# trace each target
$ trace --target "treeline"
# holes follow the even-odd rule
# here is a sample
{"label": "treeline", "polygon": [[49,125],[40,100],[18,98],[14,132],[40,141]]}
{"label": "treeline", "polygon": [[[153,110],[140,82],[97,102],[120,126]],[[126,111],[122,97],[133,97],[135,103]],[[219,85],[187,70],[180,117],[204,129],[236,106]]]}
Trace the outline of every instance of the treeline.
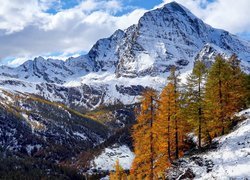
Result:
{"label": "treeline", "polygon": [[174,161],[183,156],[186,151],[190,148],[189,144],[190,136],[197,137],[197,149],[202,150],[205,145],[212,143],[212,139],[228,132],[237,122],[235,122],[235,113],[247,107],[250,103],[250,76],[244,73],[240,67],[240,62],[236,55],[232,55],[229,59],[225,59],[219,54],[210,68],[208,69],[202,61],[196,61],[192,72],[186,79],[185,83],[181,84],[178,72],[175,67],[172,68],[168,79],[168,83],[163,90],[159,93],[152,89],[145,92],[142,98],[140,107],[137,111],[137,121],[132,130],[135,158],[132,165],[129,178],[127,176],[117,162],[116,167],[116,172],[111,174],[110,179],[121,180],[119,179],[152,179],[164,178],[165,170],[172,165]]}

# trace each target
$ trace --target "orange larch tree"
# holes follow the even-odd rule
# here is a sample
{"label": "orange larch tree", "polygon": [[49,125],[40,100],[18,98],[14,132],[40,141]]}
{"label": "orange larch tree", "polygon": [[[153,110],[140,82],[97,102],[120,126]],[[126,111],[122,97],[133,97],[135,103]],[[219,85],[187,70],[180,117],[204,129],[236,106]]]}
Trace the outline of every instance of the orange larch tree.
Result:
{"label": "orange larch tree", "polygon": [[142,101],[141,102],[140,109],[137,113],[137,121],[132,130],[133,130],[132,135],[134,148],[135,158],[132,165],[131,172],[135,178],[146,178],[151,180],[153,179],[155,174],[154,170],[155,168],[154,164],[155,160],[155,145],[154,147],[155,136],[153,130],[154,122],[156,118],[156,103],[157,95],[155,91],[153,90],[147,90],[143,95]]}
{"label": "orange larch tree", "polygon": [[174,92],[175,94],[174,86],[172,83],[168,83],[161,93],[160,98],[158,102],[157,117],[155,121],[154,128],[154,134],[156,135],[157,139],[156,144],[155,142],[156,147],[156,151],[157,159],[155,164],[157,173],[162,172],[170,166],[172,162],[175,158],[175,126],[173,116],[174,118],[175,112],[175,97]]}
{"label": "orange larch tree", "polygon": [[202,137],[205,133],[205,120],[204,113],[205,99],[204,94],[205,96],[205,90],[204,86],[206,78],[206,68],[205,64],[201,61],[199,61],[199,60],[195,62],[193,70],[191,74],[187,77],[187,81],[185,85],[185,100],[186,106],[185,110],[186,114],[186,117],[196,133],[198,137],[198,148],[201,149],[201,145]]}
{"label": "orange larch tree", "polygon": [[209,121],[209,124],[210,134],[212,138],[219,135],[224,135],[225,131],[229,124],[229,117],[231,117],[235,112],[231,106],[235,103],[234,102],[230,102],[230,97],[229,99],[231,92],[230,88],[230,84],[232,81],[232,72],[229,63],[220,55],[218,55],[208,73],[208,76],[206,84],[206,90],[205,94],[206,108],[205,114]]}
{"label": "orange larch tree", "polygon": [[181,108],[180,93],[180,89],[179,85],[180,81],[179,76],[180,74],[177,70],[175,66],[171,68],[169,77],[168,78],[169,83],[171,83],[173,87],[173,93],[172,95],[174,99],[174,103],[172,105],[172,111],[171,120],[172,120],[174,124],[175,144],[175,159],[178,159],[181,153],[180,147],[182,146],[183,135],[182,137],[182,127]]}
{"label": "orange larch tree", "polygon": [[115,172],[110,173],[110,180],[127,180],[127,175],[124,171],[122,167],[119,162],[119,160],[117,160],[114,167],[115,167]]}

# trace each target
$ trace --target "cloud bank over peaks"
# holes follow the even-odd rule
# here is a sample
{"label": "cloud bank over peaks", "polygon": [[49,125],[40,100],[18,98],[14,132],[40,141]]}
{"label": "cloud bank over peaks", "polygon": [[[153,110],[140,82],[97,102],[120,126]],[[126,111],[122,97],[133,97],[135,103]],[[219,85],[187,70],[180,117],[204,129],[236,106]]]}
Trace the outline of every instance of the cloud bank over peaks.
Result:
{"label": "cloud bank over peaks", "polygon": [[[11,65],[17,65],[26,59],[30,59],[36,56],[43,56],[48,57],[52,54],[56,54],[61,58],[65,59],[70,54],[78,54],[82,52],[87,52],[98,39],[110,36],[116,29],[124,29],[138,22],[139,18],[147,11],[143,5],[135,7],[129,5],[129,2],[134,2],[135,0],[43,0],[14,0],[8,1],[4,0],[0,0],[0,63],[10,63],[11,60],[16,59]],[[240,35],[245,38],[250,39],[250,21],[249,14],[250,0],[245,0],[175,0],[179,3],[185,6],[207,23],[217,28],[221,28]],[[152,8],[156,8],[172,1],[170,0],[163,0],[162,3]]]}
{"label": "cloud bank over peaks", "polygon": [[[248,0],[192,0],[175,0],[177,2],[185,6],[186,7],[197,16],[203,20],[208,24],[214,26],[212,27],[223,29],[235,34],[249,33],[249,40],[250,38],[250,22],[249,13],[250,1]],[[165,1],[160,5],[162,5],[170,2],[174,0],[163,0]]]}
{"label": "cloud bank over peaks", "polygon": [[[77,53],[81,51],[87,52],[98,39],[109,36],[117,29],[124,29],[133,24],[138,22],[139,18],[145,13],[146,9],[135,9],[126,14],[118,16],[116,14],[126,8],[120,0],[88,0],[82,1],[78,4],[68,9],[62,9],[63,3],[62,1],[52,0],[11,0],[13,1],[0,0],[0,28],[0,60],[12,57],[16,57],[20,59],[42,55],[45,56],[54,53],[68,54]],[[56,7],[58,12],[54,13],[47,12]],[[17,60],[16,62],[22,62]]]}

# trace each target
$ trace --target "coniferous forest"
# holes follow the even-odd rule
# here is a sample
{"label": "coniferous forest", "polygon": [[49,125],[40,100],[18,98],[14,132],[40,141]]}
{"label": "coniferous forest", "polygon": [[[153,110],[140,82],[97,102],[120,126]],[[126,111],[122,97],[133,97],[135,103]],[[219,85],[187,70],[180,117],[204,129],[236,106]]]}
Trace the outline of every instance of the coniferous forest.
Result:
{"label": "coniferous forest", "polygon": [[213,139],[229,132],[240,120],[234,115],[239,111],[249,106],[250,102],[249,76],[242,71],[240,64],[240,60],[234,55],[227,59],[220,55],[215,58],[214,63],[209,67],[202,61],[195,61],[192,72],[185,78],[185,83],[181,82],[179,75],[179,71],[173,66],[168,77],[166,85],[161,92],[151,89],[144,92],[141,100],[140,107],[136,109],[136,122],[132,128],[133,145],[135,154],[135,158],[129,173],[125,173],[118,160],[115,165],[115,172],[111,173],[110,178],[114,180],[139,179],[165,179],[166,171],[169,167],[174,166],[176,161],[180,158],[194,151],[200,153],[205,151],[213,146]]}

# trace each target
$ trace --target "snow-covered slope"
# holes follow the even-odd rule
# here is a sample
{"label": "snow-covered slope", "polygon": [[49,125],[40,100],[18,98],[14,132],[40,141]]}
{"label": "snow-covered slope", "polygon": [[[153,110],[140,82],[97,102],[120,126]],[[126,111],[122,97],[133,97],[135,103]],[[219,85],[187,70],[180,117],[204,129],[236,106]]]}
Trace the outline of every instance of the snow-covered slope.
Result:
{"label": "snow-covered slope", "polygon": [[[84,107],[87,109],[93,109],[102,104],[113,104],[119,101],[126,104],[130,104],[136,101],[138,97],[145,88],[152,87],[159,89],[165,84],[165,80],[171,67],[176,65],[182,73],[190,71],[196,58],[202,59],[210,63],[216,54],[221,53],[227,57],[234,53],[238,55],[242,62],[246,71],[250,72],[250,43],[240,39],[224,30],[216,29],[206,24],[201,20],[195,16],[187,9],[176,2],[172,2],[167,4],[161,8],[145,13],[140,19],[138,24],[132,26],[125,30],[118,30],[109,38],[100,39],[92,48],[88,54],[74,58],[70,58],[65,61],[56,60],[39,57],[28,61],[16,68],[12,68],[4,66],[0,67],[0,87],[5,89],[37,94],[51,100],[63,102],[72,107]],[[72,97],[72,93],[77,94]]]}
{"label": "snow-covered slope", "polygon": [[[239,116],[243,116],[247,119],[242,122],[230,133],[224,136],[214,139],[214,141],[218,141],[218,145],[216,149],[211,150],[205,153],[191,156],[183,158],[179,160],[179,165],[175,167],[168,170],[168,177],[171,179],[179,179],[191,177],[189,178],[194,179],[214,179],[218,180],[235,179],[250,179],[250,108],[239,113]],[[134,156],[133,152],[125,145],[115,145],[104,149],[102,153],[91,161],[91,169],[95,169],[104,171],[107,170],[113,170],[116,160],[120,160],[119,161],[121,165],[124,169],[130,169]]]}
{"label": "snow-covered slope", "polygon": [[114,166],[117,160],[119,160],[119,163],[124,169],[129,170],[131,166],[132,162],[134,158],[134,153],[125,145],[118,145],[116,144],[112,146],[104,149],[102,153],[92,161],[91,162],[91,167],[92,171],[94,169],[105,171],[106,170],[110,170],[108,171],[114,170]]}
{"label": "snow-covered slope", "polygon": [[65,106],[66,105],[50,102],[36,96],[20,93],[11,93],[0,89],[0,144],[1,152],[10,152],[19,156],[26,156],[35,157],[38,153],[40,158],[45,158],[52,161],[58,160],[57,161],[76,156],[80,152],[98,145],[107,139],[113,133],[106,125]]}
{"label": "snow-covered slope", "polygon": [[[242,111],[237,115],[246,119],[236,126],[232,132],[226,135],[214,139],[214,142],[218,142],[217,148],[208,151],[204,153],[185,157],[179,160],[176,166],[167,170],[168,175],[169,179],[181,179],[185,178],[198,179],[214,179],[218,180],[231,179],[250,179],[250,109]],[[124,169],[128,170],[131,166],[134,156],[133,152],[125,145],[120,145],[116,144],[106,148],[101,153],[90,162],[91,170],[95,169],[101,171],[114,170],[114,164],[118,159],[120,164]]]}
{"label": "snow-covered slope", "polygon": [[193,174],[195,179],[216,179],[220,180],[229,179],[250,179],[250,109],[243,111],[239,114],[248,118],[239,124],[232,132],[227,135],[215,139],[215,141],[218,141],[218,148],[208,152],[204,154],[196,155],[180,160],[180,166],[176,169],[169,172],[173,172],[168,176],[176,178],[178,177],[182,177],[188,174]]}

